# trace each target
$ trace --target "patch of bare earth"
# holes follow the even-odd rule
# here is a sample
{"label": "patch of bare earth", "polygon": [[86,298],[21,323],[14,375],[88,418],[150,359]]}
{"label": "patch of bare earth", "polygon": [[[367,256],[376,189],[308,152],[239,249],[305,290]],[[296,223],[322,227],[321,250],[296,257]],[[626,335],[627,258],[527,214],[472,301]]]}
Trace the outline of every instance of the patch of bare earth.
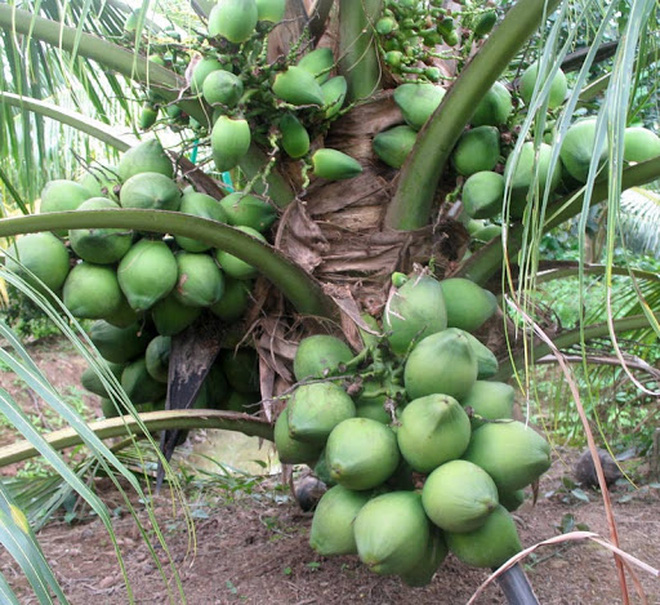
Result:
{"label": "patch of bare earth", "polygon": [[[394,577],[381,577],[370,572],[353,556],[322,558],[307,545],[311,514],[301,512],[296,503],[283,492],[275,492],[268,483],[240,496],[215,489],[190,502],[197,519],[195,530],[196,552],[192,551],[188,529],[180,510],[174,509],[167,491],[155,498],[155,512],[181,580],[188,604],[199,605],[228,603],[322,605],[358,603],[380,604],[451,605],[465,603],[488,574],[487,570],[470,569],[449,555],[429,587],[410,589]],[[71,604],[125,605],[130,599],[119,569],[113,546],[98,518],[72,525],[56,520],[38,533],[45,553]],[[527,574],[542,604],[585,605],[622,603],[613,557],[608,551],[590,541],[541,548],[528,561]],[[558,534],[564,515],[607,538],[608,530],[600,495],[590,491],[590,503],[566,497],[561,482],[576,454],[568,451],[541,480],[538,503],[534,506],[529,500],[514,514],[524,547]],[[105,478],[96,481],[98,491],[116,515],[113,524],[129,576],[133,599],[141,605],[181,602],[169,569],[162,577],[123,502]],[[647,488],[633,491],[626,485],[617,485],[612,494],[622,549],[655,567],[660,567],[660,490]],[[42,368],[59,382],[60,377],[76,381],[85,366],[71,355],[36,349]],[[36,603],[20,571],[6,553],[0,554],[0,570],[18,592],[21,604]],[[636,572],[650,603],[660,603],[660,580],[642,571]],[[494,604],[506,602],[499,588],[494,583],[479,597],[477,604]],[[635,593],[628,575],[632,603],[643,603]],[[2,376],[1,384],[16,389],[9,377]],[[162,549],[156,549],[164,565],[168,559]],[[139,511],[140,518],[148,524],[145,510]]]}

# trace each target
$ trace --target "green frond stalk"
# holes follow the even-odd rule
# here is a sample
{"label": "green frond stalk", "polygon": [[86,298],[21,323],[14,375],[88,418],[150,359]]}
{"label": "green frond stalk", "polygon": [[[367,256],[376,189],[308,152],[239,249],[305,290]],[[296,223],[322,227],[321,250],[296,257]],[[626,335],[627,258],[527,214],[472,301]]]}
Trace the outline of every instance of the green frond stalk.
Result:
{"label": "green frond stalk", "polygon": [[173,234],[190,237],[226,251],[255,267],[289,299],[299,312],[324,317],[336,318],[337,310],[331,299],[324,294],[319,283],[296,264],[287,259],[271,246],[261,242],[238,230],[218,222],[177,212],[157,210],[120,209],[95,211],[55,212],[0,220],[0,237],[4,237],[38,231],[106,227]]}
{"label": "green frond stalk", "polygon": [[374,24],[382,9],[382,0],[340,0],[339,17],[339,50],[340,58],[339,67],[341,74],[345,76],[348,86],[347,97],[349,101],[358,101],[367,98],[375,93],[380,87],[381,71],[375,37]]}
{"label": "green frond stalk", "polygon": [[394,197],[388,208],[385,220],[387,227],[399,230],[412,230],[421,228],[428,224],[437,187],[451,152],[468,122],[478,103],[541,23],[559,5],[559,0],[519,0],[510,10],[479,51],[463,70],[446,95],[441,104],[420,132],[415,145],[401,171],[398,187]]}
{"label": "green frond stalk", "polygon": [[[144,429],[153,432],[171,429],[191,429],[200,428],[236,431],[273,442],[273,427],[268,421],[241,413],[228,411],[188,409],[148,412],[140,415],[142,426],[131,416],[118,417],[94,422],[88,425],[98,438],[103,440],[128,435],[139,436]],[[19,441],[0,448],[0,468],[35,456],[39,453],[33,445],[26,441]],[[44,437],[51,447],[58,450],[82,444],[81,437],[74,428],[66,428],[48,434]]]}
{"label": "green frond stalk", "polygon": [[116,129],[104,123],[65,109],[58,105],[24,96],[6,92],[0,92],[0,102],[16,107],[34,112],[72,127],[113,147],[122,153],[137,143],[137,140],[124,134],[120,136]]}
{"label": "green frond stalk", "polygon": [[[610,325],[607,321],[602,323],[580,327],[564,332],[553,339],[553,343],[559,350],[598,338],[608,337],[610,333]],[[612,325],[616,334],[621,334],[637,330],[648,329],[649,325],[649,318],[644,314],[631,316],[612,320]],[[526,353],[521,354],[501,364],[497,374],[491,378],[494,380],[505,380],[511,376],[514,368],[523,365]],[[546,343],[539,341],[533,348],[533,359],[537,360],[551,353],[551,349]],[[660,321],[660,312],[654,314],[655,319]]]}

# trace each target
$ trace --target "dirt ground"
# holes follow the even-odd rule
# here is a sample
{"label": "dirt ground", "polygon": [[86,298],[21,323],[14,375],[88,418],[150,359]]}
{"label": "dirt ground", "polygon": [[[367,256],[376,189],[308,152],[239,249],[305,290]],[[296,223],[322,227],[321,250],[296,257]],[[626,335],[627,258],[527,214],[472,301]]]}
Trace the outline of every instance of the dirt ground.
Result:
{"label": "dirt ground", "polygon": [[[226,483],[209,481],[207,490],[192,489],[196,482],[189,483],[188,497],[190,510],[195,520],[195,549],[191,548],[190,533],[180,509],[175,509],[167,491],[154,498],[156,516],[180,578],[187,602],[193,605],[244,603],[253,604],[327,605],[348,603],[437,605],[465,603],[488,575],[488,571],[469,568],[449,555],[429,587],[409,589],[396,578],[371,574],[354,556],[327,558],[317,555],[307,544],[311,513],[302,512],[288,490],[277,488],[277,478],[273,477],[229,489]],[[114,548],[101,522],[93,518],[72,524],[56,519],[38,533],[44,552],[72,604],[123,605],[131,601],[118,566]],[[590,605],[623,603],[612,555],[600,545],[585,541],[542,547],[525,560],[525,570],[541,604]],[[556,450],[554,465],[541,481],[536,506],[531,505],[531,495],[515,515],[523,546],[529,546],[578,525],[607,538],[609,534],[600,494],[588,491],[588,503],[570,493],[565,481],[576,457],[576,451]],[[96,488],[115,515],[114,527],[125,564],[134,601],[140,605],[184,602],[178,594],[169,568],[162,577],[122,499],[106,479],[97,479]],[[637,489],[622,481],[613,488],[612,497],[622,550],[656,568],[660,567],[660,491],[655,484],[638,484]],[[59,388],[75,385],[85,365],[60,341],[49,341],[30,348],[37,362]],[[4,552],[0,556],[0,569],[26,605],[36,603],[21,572]],[[642,570],[635,571],[649,604],[660,604],[660,579]],[[25,406],[39,406],[6,372],[0,372],[0,385],[15,393]],[[496,582],[476,599],[480,605],[506,602]],[[645,603],[635,592],[631,575],[627,575],[632,603]],[[99,400],[84,396],[84,400],[93,411]],[[136,501],[140,518],[147,522],[145,509]],[[161,563],[168,563],[163,549],[156,549]],[[636,466],[636,475],[643,478],[644,464]]]}

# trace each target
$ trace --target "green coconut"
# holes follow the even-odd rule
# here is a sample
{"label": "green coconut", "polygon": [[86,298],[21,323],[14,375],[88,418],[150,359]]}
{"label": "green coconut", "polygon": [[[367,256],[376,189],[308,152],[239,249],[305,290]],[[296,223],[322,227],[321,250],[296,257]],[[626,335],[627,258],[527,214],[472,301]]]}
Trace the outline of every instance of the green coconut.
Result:
{"label": "green coconut", "polygon": [[460,404],[452,397],[440,394],[433,394],[415,399],[406,405],[400,415],[397,436],[398,446],[403,457],[414,470],[423,473],[427,473],[449,460],[459,458],[465,451],[470,440],[470,420]]}
{"label": "green coconut", "polygon": [[505,383],[494,381],[477,380],[474,384],[472,388],[461,403],[466,410],[469,408],[480,418],[472,417],[471,421],[473,429],[483,425],[483,420],[510,419],[512,417],[515,391],[511,386]]}
{"label": "green coconut", "polygon": [[[553,78],[551,84],[548,99],[548,108],[553,109],[559,107],[564,101],[566,97],[568,89],[567,80],[565,75],[561,69],[558,69]],[[529,105],[538,78],[539,66],[538,62],[533,62],[523,73],[519,81],[519,92],[525,103]]]}
{"label": "green coconut", "polygon": [[337,384],[329,382],[323,382],[297,386],[288,404],[288,420],[290,434],[292,438],[321,445],[325,442],[332,430],[342,421],[355,416],[355,406],[349,395]]}
{"label": "green coconut", "polygon": [[272,85],[272,91],[276,97],[285,102],[295,106],[314,105],[323,106],[325,102],[323,91],[320,84],[312,73],[302,67],[296,66],[290,66],[284,71],[277,74]]}
{"label": "green coconut", "polygon": [[[217,249],[215,252],[215,256],[223,272],[228,276],[237,280],[246,280],[251,279],[257,276],[258,270],[251,265],[237,257],[223,250]],[[235,228],[262,242],[266,243],[266,239],[261,233],[254,229],[246,226],[239,226]]]}
{"label": "green coconut", "polygon": [[249,124],[246,120],[237,118],[232,118],[222,115],[218,117],[213,126],[211,134],[211,145],[214,163],[217,170],[221,172],[228,171],[236,167],[249,150],[251,142],[251,133]]}
{"label": "green coconut", "polygon": [[448,554],[448,549],[445,542],[443,534],[437,527],[431,526],[430,531],[430,536],[426,552],[413,568],[406,572],[400,575],[403,582],[407,585],[413,587],[422,587],[428,585],[432,580],[438,569]]}
{"label": "green coconut", "polygon": [[500,153],[500,137],[498,129],[492,126],[479,126],[463,133],[457,143],[451,155],[451,160],[454,167],[459,174],[469,176],[481,171],[491,171],[499,161]]}
{"label": "green coconut", "polygon": [[280,145],[289,157],[296,159],[301,158],[309,152],[311,142],[309,134],[305,127],[296,116],[289,112],[283,115],[280,119],[278,123],[279,130],[281,134]]}
{"label": "green coconut", "polygon": [[122,184],[119,196],[121,206],[126,208],[170,210],[178,210],[181,202],[181,193],[176,183],[170,178],[162,174],[154,172],[142,172],[131,177]]}
{"label": "green coconut", "polygon": [[356,416],[360,418],[366,418],[374,420],[384,424],[388,425],[392,422],[392,418],[388,411],[384,408],[384,401],[374,399],[374,400],[358,403],[356,401]]}
{"label": "green coconut", "polygon": [[627,127],[624,133],[624,159],[629,162],[643,162],[654,158],[660,155],[660,138],[655,132],[643,127]]}
{"label": "green coconut", "polygon": [[507,88],[503,83],[496,81],[479,103],[475,111],[470,120],[471,126],[481,126],[485,125],[498,126],[506,123],[513,110],[511,94]]}
{"label": "green coconut", "polygon": [[85,187],[74,181],[62,179],[48,181],[41,192],[39,211],[41,213],[75,210],[86,200],[93,196]]}
{"label": "green coconut", "polygon": [[62,289],[62,299],[65,305],[76,318],[101,319],[114,312],[122,302],[122,295],[115,269],[109,266],[92,264],[82,261],[70,270]]}
{"label": "green coconut", "polygon": [[357,514],[354,523],[354,532],[359,558],[371,570],[379,574],[405,574],[412,571],[427,553],[430,536],[430,524],[421,503],[421,497],[418,493],[410,491],[395,491],[378,496],[368,501]]}
{"label": "green coconut", "polygon": [[499,500],[501,505],[505,507],[507,511],[512,512],[518,509],[524,502],[525,498],[525,494],[524,490],[520,489],[512,492],[507,492],[499,491]]}
{"label": "green coconut", "polygon": [[321,86],[322,95],[324,100],[323,106],[326,119],[332,119],[341,109],[345,100],[347,92],[347,82],[344,76],[338,75],[330,79]]}
{"label": "green coconut", "polygon": [[165,396],[167,392],[167,385],[154,379],[147,370],[145,358],[141,357],[127,364],[121,373],[121,385],[129,398],[133,404],[140,404],[159,400]]}
{"label": "green coconut", "polygon": [[360,490],[372,489],[387,480],[396,471],[400,458],[396,436],[391,428],[377,421],[366,418],[350,418],[337,424],[328,437],[326,444],[325,457],[333,480],[349,489]]}
{"label": "green coconut", "polygon": [[208,32],[211,37],[221,36],[233,43],[238,44],[247,41],[255,31],[259,15],[256,0],[221,0],[212,6],[208,19]]}
{"label": "green coconut", "polygon": [[171,160],[164,150],[160,142],[154,139],[143,142],[133,147],[124,153],[121,158],[117,167],[117,172],[121,180],[125,182],[133,176],[142,172],[159,173],[170,179],[174,177],[174,168]]}
{"label": "green coconut", "polygon": [[169,336],[173,336],[179,333],[189,326],[198,318],[202,311],[202,307],[191,307],[180,302],[174,294],[170,294],[164,298],[157,301],[151,309],[151,318],[158,332],[162,335]]}
{"label": "green coconut", "polygon": [[168,383],[169,363],[171,348],[171,337],[168,336],[158,335],[149,342],[145,352],[145,360],[147,372],[156,381],[164,383]]}
{"label": "green coconut", "polygon": [[440,104],[445,95],[445,90],[435,84],[423,82],[407,82],[396,87],[393,97],[395,102],[399,107],[407,124],[416,130],[420,130],[432,114]]}
{"label": "green coconut", "polygon": [[[39,232],[18,237],[13,244],[7,248],[5,255],[5,268],[18,274],[35,288],[41,290],[41,286],[37,279],[50,289],[56,292],[63,286],[70,270],[70,260],[67,248],[56,236],[48,232]],[[30,274],[34,274],[36,280]]]}
{"label": "green coconut", "polygon": [[259,376],[258,357],[256,351],[250,347],[243,347],[241,348],[221,351],[219,358],[219,362],[228,381],[233,389],[239,392],[248,393],[259,391]]}
{"label": "green coconut", "polygon": [[101,398],[101,410],[103,417],[107,419],[117,417],[121,414],[111,399],[105,398]]}
{"label": "green coconut", "polygon": [[280,462],[284,464],[312,464],[320,456],[322,449],[322,445],[300,441],[292,438],[289,432],[287,407],[280,414],[277,419],[274,428],[274,441]]}
{"label": "green coconut", "polygon": [[488,347],[482,343],[474,336],[468,332],[462,330],[461,332],[466,336],[476,356],[478,369],[477,377],[478,381],[490,377],[496,374],[499,368],[499,364],[497,359],[493,352]]}
{"label": "green coconut", "polygon": [[90,165],[82,175],[76,181],[85,188],[90,193],[90,197],[106,197],[114,201],[118,200],[118,192],[120,188],[120,180],[115,167],[95,166]]}
{"label": "green coconut", "polygon": [[347,489],[340,485],[336,485],[328,490],[321,498],[314,513],[310,533],[310,546],[318,553],[323,556],[349,554],[357,554],[357,546],[355,540],[353,527],[354,521],[359,512],[372,496],[369,492],[360,492]]}
{"label": "green coconut", "polygon": [[[586,183],[595,145],[597,118],[588,118],[576,122],[570,126],[565,135],[560,150],[560,156],[563,166],[570,175],[580,183]],[[603,165],[607,158],[607,146],[603,145],[598,162],[599,167]]]}
{"label": "green coconut", "polygon": [[352,351],[344,341],[332,335],[320,334],[303,338],[300,342],[295,354],[293,362],[293,369],[296,380],[300,381],[307,378],[322,378],[337,373],[340,365],[348,363],[353,357]]}
{"label": "green coconut", "polygon": [[119,284],[131,307],[137,311],[143,311],[152,307],[155,303],[169,294],[176,285],[178,277],[178,268],[176,258],[167,245],[161,240],[153,240],[144,238],[134,244],[121,260],[117,269]]}
{"label": "green coconut", "polygon": [[119,327],[128,327],[137,321],[139,317],[137,312],[131,308],[126,298],[122,293],[121,301],[118,307],[111,313],[105,316],[104,319],[109,323]]}
{"label": "green coconut", "polygon": [[89,332],[90,339],[105,360],[112,363],[124,364],[142,354],[145,350],[152,337],[148,330],[143,329],[142,325],[137,322],[125,327],[118,327],[102,320],[92,322]]}
{"label": "green coconut", "polygon": [[319,84],[323,84],[328,80],[330,71],[333,67],[335,63],[334,56],[332,49],[328,47],[319,47],[303,56],[297,64],[297,66],[311,73]]}
{"label": "green coconut", "polygon": [[417,131],[407,125],[399,125],[381,132],[374,137],[372,144],[373,150],[377,157],[385,163],[390,166],[397,169],[401,168],[412,149],[417,139]]}
{"label": "green coconut", "polygon": [[433,523],[445,531],[458,532],[468,532],[479,528],[498,505],[498,490],[492,478],[479,466],[464,460],[451,460],[435,469],[427,478],[422,491],[422,502],[426,513]]}
{"label": "green coconut", "polygon": [[462,458],[480,466],[491,476],[500,490],[510,492],[523,488],[533,482],[551,466],[550,447],[547,441],[530,427],[518,421],[489,422],[475,430],[467,450]]}
{"label": "green coconut", "polygon": [[[103,380],[92,366],[86,368],[81,377],[81,383],[84,388],[92,393],[104,398],[110,397],[109,395],[104,382],[105,378]],[[107,366],[111,373],[119,380],[125,364],[121,364],[108,362]]]}
{"label": "green coconut", "polygon": [[450,551],[460,560],[470,566],[484,568],[497,568],[523,549],[522,547],[513,518],[503,506],[499,505],[487,518],[484,524],[477,529],[469,532],[445,532],[445,539]]}
{"label": "green coconut", "polygon": [[436,393],[448,395],[460,401],[467,395],[476,380],[478,371],[476,355],[466,336],[457,330],[449,329],[430,335],[419,342],[409,355],[404,370],[404,385],[410,400]]}
{"label": "green coconut", "polygon": [[[225,223],[228,221],[227,215],[217,199],[205,194],[194,192],[187,192],[182,196],[179,211],[183,213],[210,219]],[[174,237],[177,244],[186,251],[193,252],[203,252],[209,250],[212,246],[194,239],[183,236],[175,235]]]}
{"label": "green coconut", "polygon": [[233,226],[246,226],[261,233],[267,230],[277,218],[277,213],[273,206],[259,198],[253,195],[239,192],[235,192],[223,197],[220,204],[225,212],[229,224]]}
{"label": "green coconut", "polygon": [[491,218],[497,216],[502,210],[505,183],[504,178],[501,174],[491,171],[480,171],[473,174],[467,178],[464,184],[462,194],[462,199],[465,211],[470,216],[476,218]]}
{"label": "green coconut", "polygon": [[471,280],[464,278],[450,278],[441,281],[440,286],[444,300],[447,317],[447,326],[457,328],[469,332],[474,332],[497,311],[497,299],[490,291],[486,290]]}
{"label": "green coconut", "polygon": [[[69,229],[69,239],[71,247],[80,258],[91,263],[102,264],[111,264],[119,261],[132,245],[133,235],[132,230],[111,228]],[[111,200],[104,197],[93,197],[83,202],[77,209],[81,211],[89,210],[116,209],[120,206]]]}
{"label": "green coconut", "polygon": [[181,251],[176,254],[176,261],[178,268],[178,275],[176,284],[173,291],[174,296],[185,305],[203,307],[211,305],[220,300],[224,291],[224,277],[212,256],[204,253],[196,253]]}
{"label": "green coconut", "polygon": [[233,322],[241,318],[247,309],[250,298],[251,289],[248,282],[232,279],[225,276],[225,285],[224,292],[220,300],[209,307],[209,310],[216,316],[228,323]]}
{"label": "green coconut", "polygon": [[209,105],[214,106],[219,105],[230,108],[235,106],[239,101],[243,95],[244,87],[242,80],[234,74],[224,69],[217,69],[212,71],[203,79],[202,92],[204,98]]}
{"label": "green coconut", "polygon": [[388,335],[388,340],[393,351],[402,356],[413,346],[427,336],[443,330],[447,327],[447,319],[442,289],[438,280],[430,276],[424,275],[419,276],[413,275],[400,287],[396,289],[389,299],[383,315],[383,326]]}
{"label": "green coconut", "polygon": [[548,189],[551,193],[558,187],[561,181],[561,162],[557,161],[554,166],[552,174],[550,174],[550,165],[552,157],[552,147],[542,142],[536,150],[533,142],[525,142],[522,147],[521,152],[515,164],[513,154],[509,155],[505,167],[505,178],[510,179],[511,195],[511,201],[510,214],[515,218],[522,218],[530,189],[534,186],[534,195],[542,199]]}

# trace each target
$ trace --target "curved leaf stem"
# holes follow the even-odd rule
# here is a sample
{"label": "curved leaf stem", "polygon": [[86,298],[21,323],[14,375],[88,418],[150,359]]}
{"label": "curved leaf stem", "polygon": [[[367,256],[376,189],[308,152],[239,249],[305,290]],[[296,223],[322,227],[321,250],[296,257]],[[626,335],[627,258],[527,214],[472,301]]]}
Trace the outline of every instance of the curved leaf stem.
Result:
{"label": "curved leaf stem", "polygon": [[335,318],[337,314],[336,306],[323,292],[319,283],[296,264],[285,257],[272,247],[238,230],[213,220],[171,211],[132,209],[57,212],[4,219],[0,220],[0,237],[39,231],[104,227],[130,229],[161,233],[170,233],[196,239],[226,251],[255,267],[287,297],[299,312],[326,317]]}
{"label": "curved leaf stem", "polygon": [[[150,431],[158,431],[175,428],[182,429],[204,428],[237,431],[247,435],[273,441],[273,426],[265,420],[241,413],[228,411],[193,409],[188,410],[158,411],[139,414],[144,427]],[[89,423],[88,427],[101,439],[106,439],[131,434],[139,436],[142,430],[135,418],[131,416],[123,416]],[[22,461],[40,454],[29,441],[18,441],[0,448],[0,467]],[[82,440],[75,428],[68,427],[51,433],[44,437],[50,446],[58,450],[81,444]]]}

